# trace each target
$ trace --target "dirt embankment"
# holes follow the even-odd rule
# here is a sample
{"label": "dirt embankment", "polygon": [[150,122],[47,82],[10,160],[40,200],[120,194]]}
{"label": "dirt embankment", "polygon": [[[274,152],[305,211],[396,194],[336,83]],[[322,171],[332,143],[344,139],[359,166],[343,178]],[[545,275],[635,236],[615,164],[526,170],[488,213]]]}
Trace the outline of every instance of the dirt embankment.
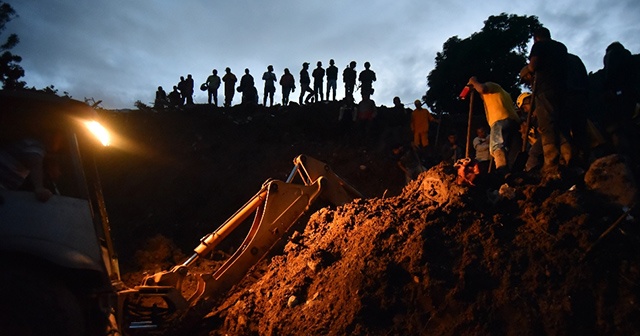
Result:
{"label": "dirt embankment", "polygon": [[[312,214],[307,224],[288,239],[282,253],[256,266],[251,276],[228,293],[202,323],[196,334],[225,335],[347,335],[472,335],[483,334],[552,335],[587,334],[632,335],[640,331],[640,231],[636,220],[623,216],[622,206],[605,191],[562,183],[545,187],[517,180],[496,199],[492,189],[459,187],[451,169],[438,165],[401,189],[403,177],[379,147],[346,143],[330,117],[321,110],[305,115],[296,114],[281,119],[275,114],[221,116],[198,118],[161,116],[111,116],[128,127],[146,149],[138,156],[119,151],[120,160],[111,160],[106,180],[123,180],[117,187],[105,187],[109,206],[117,208],[112,220],[119,243],[129,246],[121,256],[127,255],[133,280],[145,269],[156,271],[174,265],[194,244],[187,239],[204,235],[247,200],[267,177],[283,178],[291,169],[290,159],[301,152],[318,157],[370,197],[338,207],[323,208]],[[613,156],[598,165],[598,176],[620,177],[605,174],[620,162]],[[623,218],[615,229],[598,239],[619,217]],[[134,264],[133,251],[142,249],[145,241],[153,242],[137,253],[139,265]],[[147,240],[157,232],[171,239]],[[606,185],[605,179],[592,178]]]}
{"label": "dirt embankment", "polygon": [[334,209],[322,209],[313,215],[305,230],[288,243],[282,255],[274,258],[257,281],[228,297],[210,317],[212,335],[235,334],[282,335],[318,334],[405,335],[466,335],[489,334],[501,335],[636,334],[640,328],[638,320],[640,271],[637,223],[625,220],[621,231],[613,232],[594,247],[594,242],[622,213],[620,207],[594,191],[557,189],[527,185],[515,187],[515,199],[503,199],[494,204],[489,203],[485,195],[455,185],[453,177],[438,166],[410,184],[396,197],[362,200]]}

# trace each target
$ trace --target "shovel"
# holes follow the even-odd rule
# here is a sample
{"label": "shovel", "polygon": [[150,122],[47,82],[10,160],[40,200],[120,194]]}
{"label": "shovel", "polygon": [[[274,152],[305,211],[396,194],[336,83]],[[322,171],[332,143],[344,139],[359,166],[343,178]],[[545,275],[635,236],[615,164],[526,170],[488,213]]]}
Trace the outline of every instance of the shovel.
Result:
{"label": "shovel", "polygon": [[469,86],[465,86],[465,87],[459,96],[464,100],[469,95],[469,108],[467,129],[467,133],[465,153],[465,158],[457,160],[454,165],[457,170],[457,176],[456,183],[460,185],[468,184],[469,185],[474,186],[475,177],[480,173],[477,162],[470,157],[471,137],[471,127],[473,108],[474,92],[473,88]]}
{"label": "shovel", "polygon": [[473,87],[469,86],[465,86],[459,96],[462,100],[463,99],[469,98],[469,109],[468,116],[467,133],[465,153],[465,158],[470,158],[469,155],[471,145],[470,140],[471,142],[471,126],[473,107],[474,96],[474,92]]}

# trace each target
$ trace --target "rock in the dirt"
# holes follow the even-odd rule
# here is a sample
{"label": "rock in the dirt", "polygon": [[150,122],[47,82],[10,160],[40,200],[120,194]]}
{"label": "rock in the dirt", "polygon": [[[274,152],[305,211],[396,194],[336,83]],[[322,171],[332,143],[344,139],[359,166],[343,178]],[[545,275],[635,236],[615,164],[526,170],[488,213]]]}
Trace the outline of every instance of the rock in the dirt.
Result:
{"label": "rock in the dirt", "polygon": [[291,295],[288,300],[287,305],[289,308],[292,308],[298,305],[299,302],[297,297],[295,295]]}
{"label": "rock in the dirt", "polygon": [[637,190],[636,183],[630,170],[626,162],[621,156],[614,154],[599,159],[594,161],[585,175],[585,183],[588,188],[596,191],[610,198],[612,202],[620,204],[622,206],[629,206],[636,200],[637,194]]}

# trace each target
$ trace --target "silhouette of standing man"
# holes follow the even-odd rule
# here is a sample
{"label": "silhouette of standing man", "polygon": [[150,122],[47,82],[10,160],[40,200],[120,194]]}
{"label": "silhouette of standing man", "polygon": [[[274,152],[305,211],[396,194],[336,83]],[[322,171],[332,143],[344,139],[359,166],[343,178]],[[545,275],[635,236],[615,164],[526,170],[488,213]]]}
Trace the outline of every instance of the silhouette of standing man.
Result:
{"label": "silhouette of standing man", "polygon": [[282,104],[283,106],[287,106],[289,102],[289,98],[290,92],[294,92],[295,90],[295,80],[293,76],[290,72],[288,68],[284,68],[284,73],[281,77],[280,82],[281,87],[282,85],[282,93],[283,97],[282,100]]}
{"label": "silhouette of standing man", "polygon": [[345,97],[351,97],[353,100],[353,95],[357,74],[355,69],[356,65],[356,61],[351,61],[348,67],[343,70],[343,81],[345,84]]}
{"label": "silhouette of standing man", "polygon": [[[322,62],[318,60],[317,64],[317,68],[313,71],[312,75],[314,79],[314,97],[316,102],[319,101],[324,100],[323,89],[323,80],[325,75],[325,71],[322,67]],[[320,100],[318,100],[318,96],[320,96]]]}
{"label": "silhouette of standing man", "polygon": [[305,100],[304,98],[304,103],[308,103],[313,96],[314,91],[310,88],[310,79],[308,71],[309,63],[305,62],[304,61],[302,70],[300,72],[300,81],[301,91],[299,99],[299,104],[302,105],[304,96],[306,92],[309,92],[309,96],[308,94]]}
{"label": "silhouette of standing man", "polygon": [[180,93],[180,102],[179,106],[184,106],[185,104],[186,95],[187,91],[187,84],[185,80],[184,76],[180,76],[180,80],[178,84],[177,85],[178,90]]}
{"label": "silhouette of standing man", "polygon": [[217,74],[218,73],[216,69],[212,69],[212,75],[208,76],[207,80],[206,80],[208,95],[208,104],[212,104],[212,97],[215,106],[218,106],[218,89],[221,83],[221,79],[220,78]]}
{"label": "silhouette of standing man", "polygon": [[159,86],[156,92],[154,104],[154,108],[158,109],[162,109],[166,106],[168,102],[167,95],[162,86]]}
{"label": "silhouette of standing man", "polygon": [[242,103],[253,103],[257,104],[257,91],[255,87],[254,77],[250,74],[250,70],[247,68],[245,68],[245,75],[242,76],[240,82],[238,89],[237,88],[238,92],[242,92]]}
{"label": "silhouette of standing man", "polygon": [[335,66],[335,62],[332,58],[329,62],[330,66],[326,69],[327,83],[327,101],[329,98],[329,94],[330,96],[331,89],[333,89],[333,93],[332,100],[335,101],[336,99],[336,92],[338,72],[338,68]]}
{"label": "silhouette of standing man", "polygon": [[558,121],[561,115],[561,110],[566,91],[567,75],[567,64],[568,52],[566,46],[560,42],[552,39],[549,30],[545,28],[538,28],[533,35],[534,43],[531,49],[529,57],[529,70],[535,74],[535,88],[534,95],[535,109],[534,113],[537,117],[538,125],[542,143],[544,162],[541,172],[544,181],[558,180],[561,178],[559,168],[561,138]]}
{"label": "silhouette of standing man", "polygon": [[370,68],[370,63],[365,61],[364,65],[365,69],[360,74],[358,79],[361,83],[361,91],[362,99],[364,100],[372,95],[374,91],[372,85],[373,82],[376,81],[376,77],[375,73]]}
{"label": "silhouette of standing man", "polygon": [[277,77],[273,72],[273,66],[269,65],[267,68],[268,71],[263,74],[262,78],[265,82],[263,98],[263,105],[266,106],[267,96],[269,96],[270,104],[269,106],[273,106],[273,99],[275,91],[275,82],[277,81]]}
{"label": "silhouette of standing man", "polygon": [[235,93],[235,84],[237,81],[237,77],[232,73],[230,68],[228,66],[225,70],[226,74],[224,75],[222,79],[225,84],[225,102],[224,106],[226,107],[230,107]]}
{"label": "silhouette of standing man", "polygon": [[194,81],[191,74],[187,74],[187,78],[185,81],[185,88],[186,104],[189,105],[193,105],[194,103],[193,99],[194,87]]}

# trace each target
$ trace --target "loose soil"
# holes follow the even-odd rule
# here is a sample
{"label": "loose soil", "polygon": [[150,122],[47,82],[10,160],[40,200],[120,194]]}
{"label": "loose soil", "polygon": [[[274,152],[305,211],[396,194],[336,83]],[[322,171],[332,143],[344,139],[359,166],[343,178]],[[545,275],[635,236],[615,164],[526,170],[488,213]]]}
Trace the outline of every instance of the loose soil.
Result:
{"label": "loose soil", "polygon": [[[210,313],[189,332],[193,335],[394,335],[583,335],[587,334],[636,335],[640,333],[640,237],[636,209],[624,216],[624,206],[635,200],[633,178],[623,173],[618,156],[603,158],[587,174],[587,183],[576,180],[540,185],[535,177],[514,178],[507,186],[490,182],[473,188],[456,185],[454,168],[438,164],[407,185],[391,154],[384,127],[374,127],[371,139],[337,120],[338,103],[319,103],[303,107],[213,109],[202,105],[183,112],[103,112],[106,123],[120,132],[122,147],[115,146],[98,158],[113,231],[127,285],[137,286],[144,273],[158,272],[183,261],[203,236],[214,230],[257,192],[263,182],[270,178],[285,180],[291,170],[293,158],[302,152],[329,164],[331,168],[366,196],[345,205],[314,208],[271,255],[253,268],[248,276],[222,297],[212,300]],[[208,259],[202,259],[191,272],[213,272],[238,244],[241,237],[233,237]],[[614,229],[597,239],[621,217]]]}

